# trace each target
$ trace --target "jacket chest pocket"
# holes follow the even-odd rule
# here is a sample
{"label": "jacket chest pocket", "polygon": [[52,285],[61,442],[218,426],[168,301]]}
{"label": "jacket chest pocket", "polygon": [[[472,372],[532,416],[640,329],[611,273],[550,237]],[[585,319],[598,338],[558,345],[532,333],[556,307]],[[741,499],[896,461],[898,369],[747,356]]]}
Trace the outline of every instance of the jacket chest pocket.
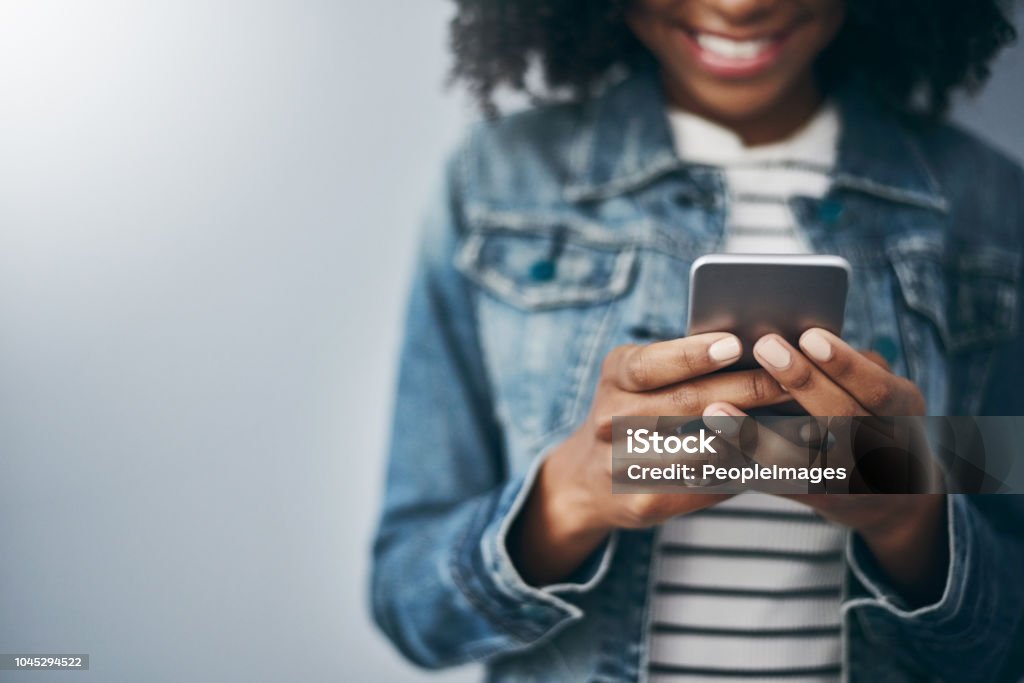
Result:
{"label": "jacket chest pocket", "polygon": [[1013,338],[1017,333],[1018,319],[1021,254],[992,245],[945,245],[937,238],[911,236],[895,242],[887,250],[907,308],[924,317],[933,325],[947,351],[957,353],[981,346],[990,346]]}
{"label": "jacket chest pocket", "polygon": [[951,414],[971,414],[976,412],[994,347],[1014,337],[1018,329],[1021,252],[986,244],[948,243],[937,236],[913,235],[899,239],[888,246],[887,251],[904,304],[901,323],[907,359],[912,378],[931,387],[926,393],[930,411]]}
{"label": "jacket chest pocket", "polygon": [[595,245],[574,236],[562,226],[554,225],[539,232],[515,231],[472,232],[465,241],[457,256],[456,266],[468,277],[492,296],[523,311],[537,311],[599,303],[610,300],[624,293],[629,285],[636,257],[635,247],[619,245]]}
{"label": "jacket chest pocket", "polygon": [[635,245],[587,235],[557,221],[531,224],[527,227],[479,226],[467,235],[455,256],[455,266],[478,288],[477,319],[479,338],[496,398],[499,419],[515,426],[507,432],[510,439],[525,439],[520,452],[530,450],[530,442],[580,419],[589,403],[587,391],[609,328],[612,304],[630,289],[637,258]]}

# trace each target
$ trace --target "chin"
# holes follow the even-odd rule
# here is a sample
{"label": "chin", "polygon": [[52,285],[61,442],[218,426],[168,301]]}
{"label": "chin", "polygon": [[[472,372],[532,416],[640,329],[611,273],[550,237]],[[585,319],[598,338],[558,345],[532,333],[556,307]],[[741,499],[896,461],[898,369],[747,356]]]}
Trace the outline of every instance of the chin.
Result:
{"label": "chin", "polygon": [[702,113],[723,121],[745,121],[754,119],[778,106],[785,97],[786,89],[781,86],[772,85],[762,86],[742,84],[731,84],[725,87],[707,88],[693,88],[689,94]]}

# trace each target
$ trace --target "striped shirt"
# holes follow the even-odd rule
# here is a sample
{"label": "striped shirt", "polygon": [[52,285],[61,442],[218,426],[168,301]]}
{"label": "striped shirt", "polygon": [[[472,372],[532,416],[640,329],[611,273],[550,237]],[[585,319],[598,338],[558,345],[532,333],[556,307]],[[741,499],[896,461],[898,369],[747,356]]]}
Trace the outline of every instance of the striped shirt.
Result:
{"label": "striped shirt", "polygon": [[[839,612],[846,532],[795,501],[759,493],[744,493],[705,510],[669,520],[661,529],[653,572],[653,601],[650,631],[649,671],[651,683],[722,682],[727,680],[833,682],[840,677],[841,648]],[[787,205],[792,196],[822,197],[827,191],[838,138],[839,118],[833,105],[825,105],[806,126],[781,143],[747,148],[732,132],[690,114],[671,111],[670,120],[681,159],[722,167],[730,199],[722,251],[734,253],[808,253],[811,249]]]}

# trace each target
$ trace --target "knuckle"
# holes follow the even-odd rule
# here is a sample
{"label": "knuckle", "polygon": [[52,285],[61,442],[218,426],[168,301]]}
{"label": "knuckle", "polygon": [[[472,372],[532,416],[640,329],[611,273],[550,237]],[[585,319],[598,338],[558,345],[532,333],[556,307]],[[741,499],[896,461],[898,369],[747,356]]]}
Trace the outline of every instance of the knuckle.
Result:
{"label": "knuckle", "polygon": [[651,380],[652,374],[650,354],[641,347],[636,347],[629,356],[626,369],[626,379],[629,384],[634,387],[647,387]]}
{"label": "knuckle", "polygon": [[646,497],[640,497],[638,498],[633,498],[627,502],[626,509],[630,516],[636,519],[641,519],[645,518],[650,508],[649,499]]}
{"label": "knuckle", "polygon": [[628,356],[637,345],[621,345],[611,349],[605,357],[601,366],[601,379],[605,381],[614,381],[618,374],[618,370]]}
{"label": "knuckle", "polygon": [[828,367],[828,371],[831,376],[836,379],[843,379],[849,377],[853,371],[854,365],[851,358],[844,354],[837,354]]}
{"label": "knuckle", "polygon": [[611,440],[612,434],[614,411],[600,410],[594,413],[592,420],[594,427],[594,431],[598,439],[603,440]]}
{"label": "knuckle", "polygon": [[749,399],[755,402],[763,402],[779,393],[776,389],[777,385],[771,377],[765,372],[753,372],[748,376],[746,390]]}
{"label": "knuckle", "polygon": [[671,404],[677,410],[679,415],[683,415],[700,414],[703,409],[703,392],[698,388],[691,384],[682,384],[670,393]]}
{"label": "knuckle", "polygon": [[613,392],[605,395],[595,402],[591,409],[590,418],[594,433],[598,440],[611,441],[613,434],[613,421],[616,416],[624,416],[631,415],[635,412],[629,404],[628,400],[623,400],[625,395],[619,392]]}
{"label": "knuckle", "polygon": [[890,365],[882,355],[875,351],[871,350],[863,352],[863,354],[867,359],[885,370],[891,370]]}
{"label": "knuckle", "polygon": [[918,387],[909,380],[904,379],[903,381],[910,397],[909,402],[909,409],[908,411],[910,415],[923,415],[926,411],[926,403],[924,398]]}
{"label": "knuckle", "polygon": [[596,419],[594,425],[594,436],[598,441],[609,442],[613,439],[613,425],[611,417]]}
{"label": "knuckle", "polygon": [[866,401],[867,407],[874,409],[884,408],[892,402],[895,394],[894,382],[881,382],[871,386],[866,395]]}
{"label": "knuckle", "polygon": [[854,416],[863,415],[865,406],[862,406],[854,400],[846,400],[844,399],[842,403],[841,409],[837,411],[839,415],[848,416]]}
{"label": "knuckle", "polygon": [[707,362],[707,352],[703,347],[699,347],[692,344],[688,344],[683,346],[678,362],[681,369],[688,374],[693,374],[700,370]]}
{"label": "knuckle", "polygon": [[796,369],[791,378],[785,380],[785,386],[791,390],[802,391],[811,390],[814,386],[814,374],[810,367],[802,365]]}
{"label": "knuckle", "polygon": [[627,504],[627,514],[639,525],[644,525],[661,518],[663,505],[659,496],[653,495],[643,495],[631,499]]}

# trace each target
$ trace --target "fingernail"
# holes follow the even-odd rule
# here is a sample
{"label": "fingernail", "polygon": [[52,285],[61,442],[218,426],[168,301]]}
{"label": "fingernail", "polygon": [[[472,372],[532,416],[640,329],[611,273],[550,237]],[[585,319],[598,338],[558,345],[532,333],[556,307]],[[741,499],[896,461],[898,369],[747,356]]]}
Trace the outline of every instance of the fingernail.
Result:
{"label": "fingernail", "polygon": [[733,416],[726,412],[720,409],[715,409],[704,418],[704,423],[713,431],[725,437],[734,437],[739,431],[739,422],[740,418]]}
{"label": "fingernail", "polygon": [[819,332],[812,330],[805,333],[800,340],[800,345],[813,359],[823,362],[830,360],[833,353],[832,346],[824,336]]}
{"label": "fingernail", "polygon": [[741,346],[737,338],[733,337],[728,337],[715,342],[708,347],[708,355],[711,360],[715,362],[725,362],[739,357],[741,353]]}
{"label": "fingernail", "polygon": [[791,355],[789,351],[773,337],[769,337],[758,343],[756,350],[760,358],[776,369],[786,369],[791,363]]}
{"label": "fingernail", "polygon": [[799,430],[799,437],[805,445],[810,444],[812,440],[816,437],[817,429],[809,423],[804,423]]}

